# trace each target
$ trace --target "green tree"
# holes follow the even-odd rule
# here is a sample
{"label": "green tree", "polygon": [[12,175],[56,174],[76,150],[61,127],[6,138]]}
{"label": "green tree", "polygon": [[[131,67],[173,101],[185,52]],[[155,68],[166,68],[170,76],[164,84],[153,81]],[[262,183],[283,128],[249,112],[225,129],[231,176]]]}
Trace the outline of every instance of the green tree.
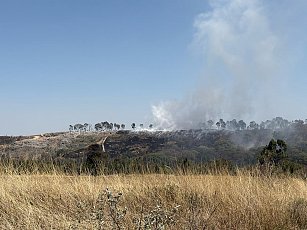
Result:
{"label": "green tree", "polygon": [[286,150],[287,152],[287,146],[285,142],[285,141],[278,139],[277,141],[273,139],[272,139],[267,146],[266,145],[260,154],[258,160],[261,165],[275,165],[273,166],[281,165],[282,161],[286,159],[287,157]]}

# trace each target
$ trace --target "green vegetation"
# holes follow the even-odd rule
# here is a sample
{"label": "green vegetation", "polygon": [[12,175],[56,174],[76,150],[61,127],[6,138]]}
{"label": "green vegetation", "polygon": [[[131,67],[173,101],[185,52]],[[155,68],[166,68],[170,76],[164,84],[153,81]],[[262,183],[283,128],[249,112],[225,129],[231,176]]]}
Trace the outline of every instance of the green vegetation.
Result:
{"label": "green vegetation", "polygon": [[287,158],[286,152],[287,150],[287,146],[284,140],[279,140],[279,138],[276,142],[273,138],[269,143],[262,151],[259,158],[259,163],[262,165],[266,164],[267,165],[272,165],[277,166],[281,165],[282,161],[286,158]]}

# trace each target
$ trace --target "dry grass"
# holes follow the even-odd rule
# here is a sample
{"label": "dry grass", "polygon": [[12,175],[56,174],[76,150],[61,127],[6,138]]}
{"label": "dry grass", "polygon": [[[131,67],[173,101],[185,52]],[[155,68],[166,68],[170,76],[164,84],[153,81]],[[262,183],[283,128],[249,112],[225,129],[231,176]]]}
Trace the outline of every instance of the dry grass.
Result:
{"label": "dry grass", "polygon": [[[253,176],[248,173],[239,173],[235,176],[227,175],[126,175],[101,176],[97,177],[89,176],[41,175],[27,175],[5,174],[0,175],[0,229],[7,229],[137,229],[143,229],[151,216],[151,222],[157,221],[149,229],[202,229],[307,229],[307,180],[288,177],[281,178]],[[114,193],[120,192],[124,194],[115,203],[107,199],[107,195],[103,191],[107,187]],[[180,205],[177,212],[173,209],[176,205]],[[123,212],[125,206],[128,213]],[[157,225],[160,220],[160,227]],[[139,222],[142,226],[138,227]]]}

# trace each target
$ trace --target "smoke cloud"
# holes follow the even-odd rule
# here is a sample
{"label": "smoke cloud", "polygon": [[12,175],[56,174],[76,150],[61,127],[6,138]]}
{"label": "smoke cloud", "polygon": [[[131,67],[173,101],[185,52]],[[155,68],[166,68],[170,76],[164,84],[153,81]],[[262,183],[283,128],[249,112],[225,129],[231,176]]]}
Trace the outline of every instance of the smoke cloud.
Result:
{"label": "smoke cloud", "polygon": [[184,129],[197,127],[201,122],[205,122],[210,119],[215,120],[220,118],[227,119],[258,119],[271,118],[277,115],[275,105],[278,100],[277,92],[281,89],[286,78],[283,74],[283,53],[284,41],[276,35],[271,27],[265,2],[258,0],[219,0],[210,2],[211,10],[197,16],[194,22],[195,33],[191,45],[201,52],[205,60],[204,69],[205,73],[199,83],[199,87],[179,101],[166,101],[152,107],[152,111],[156,125],[163,129]]}

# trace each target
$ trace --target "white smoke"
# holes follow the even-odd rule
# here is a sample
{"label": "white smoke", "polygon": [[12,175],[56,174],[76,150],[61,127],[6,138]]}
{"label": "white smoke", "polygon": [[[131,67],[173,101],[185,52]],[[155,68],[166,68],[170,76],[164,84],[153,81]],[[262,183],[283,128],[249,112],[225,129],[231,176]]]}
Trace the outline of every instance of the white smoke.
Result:
{"label": "white smoke", "polygon": [[194,25],[196,31],[194,37],[192,44],[205,56],[205,76],[201,79],[201,83],[198,89],[180,101],[169,101],[161,103],[152,107],[153,115],[157,126],[161,128],[178,129],[194,128],[198,126],[200,122],[204,122],[210,119],[215,120],[219,118],[230,119],[234,118],[241,119],[255,119],[258,111],[263,109],[274,100],[270,92],[278,89],[279,85],[276,83],[280,75],[281,65],[281,41],[271,28],[264,3],[260,0],[217,0],[210,2],[211,11],[198,15],[195,20]]}

